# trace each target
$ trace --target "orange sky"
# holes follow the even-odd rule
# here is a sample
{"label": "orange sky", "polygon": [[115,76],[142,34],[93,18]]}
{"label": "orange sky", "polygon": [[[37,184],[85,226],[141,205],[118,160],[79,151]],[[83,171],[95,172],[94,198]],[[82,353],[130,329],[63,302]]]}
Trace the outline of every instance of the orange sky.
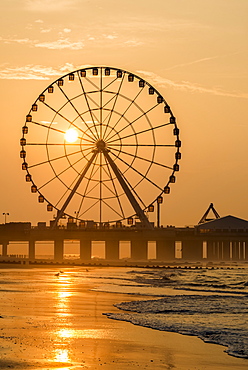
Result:
{"label": "orange sky", "polygon": [[247,201],[247,133],[247,104],[248,98],[247,70],[248,0],[153,0],[120,1],[70,0],[1,0],[0,66],[1,100],[1,179],[0,216],[4,212],[11,213],[7,221],[47,221],[52,217],[30,192],[30,188],[25,181],[19,156],[21,129],[31,105],[40,93],[54,80],[70,71],[86,66],[96,65],[111,66],[134,72],[156,87],[170,104],[181,131],[182,149],[181,168],[171,192],[162,206],[162,224],[179,226],[196,224],[212,201],[221,217],[230,214],[248,220]]}

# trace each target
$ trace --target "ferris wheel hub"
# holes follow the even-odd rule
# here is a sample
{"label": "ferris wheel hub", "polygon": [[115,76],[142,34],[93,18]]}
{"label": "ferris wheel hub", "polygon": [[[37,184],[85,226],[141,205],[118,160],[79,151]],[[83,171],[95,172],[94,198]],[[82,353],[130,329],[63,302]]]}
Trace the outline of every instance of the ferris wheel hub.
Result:
{"label": "ferris wheel hub", "polygon": [[107,146],[105,141],[102,139],[98,140],[96,143],[96,147],[98,151],[98,152],[102,152],[106,150],[106,146]]}

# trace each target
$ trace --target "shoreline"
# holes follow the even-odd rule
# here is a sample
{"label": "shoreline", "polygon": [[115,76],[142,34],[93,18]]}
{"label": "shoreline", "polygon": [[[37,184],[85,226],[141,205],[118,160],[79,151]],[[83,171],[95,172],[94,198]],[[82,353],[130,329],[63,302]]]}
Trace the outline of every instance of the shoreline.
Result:
{"label": "shoreline", "polygon": [[[18,306],[13,307],[11,311],[0,312],[1,316],[12,315],[15,323],[6,322],[0,333],[1,348],[0,353],[0,368],[5,369],[14,368],[35,370],[60,369],[69,370],[76,369],[98,369],[102,367],[107,370],[141,369],[206,370],[215,369],[222,370],[227,369],[243,370],[247,369],[247,360],[231,356],[225,353],[225,346],[203,342],[200,338],[171,332],[157,330],[136,325],[127,322],[110,319],[104,314],[110,312],[114,314],[121,311],[113,305],[119,302],[147,299],[147,296],[121,294],[117,293],[113,294],[91,290],[97,285],[88,280],[81,288],[79,297],[72,297],[69,309],[72,315],[67,316],[67,311],[63,311],[67,304],[66,298],[57,301],[60,315],[58,321],[51,322],[51,313],[42,311],[49,302],[40,302],[41,308],[40,316],[29,317],[30,311],[24,308],[34,303],[20,301]],[[67,271],[72,271],[71,267],[66,267]],[[99,268],[93,266],[94,270]]]}
{"label": "shoreline", "polygon": [[172,268],[195,269],[201,269],[205,268],[209,269],[238,268],[242,268],[242,266],[248,266],[248,262],[244,261],[212,261],[204,260],[196,262],[192,261],[181,260],[181,259],[170,261],[153,261],[149,260],[145,261],[108,261],[104,260],[92,261],[87,261],[83,262],[78,259],[74,260],[70,260],[56,261],[48,259],[43,259],[31,260],[23,258],[12,258],[4,259],[0,255],[0,268],[11,268],[15,267],[20,268],[39,268],[43,267],[47,268],[52,267],[80,267],[105,268],[109,267],[112,268],[120,268],[118,267],[131,268],[135,267],[142,268],[163,268],[168,269]]}

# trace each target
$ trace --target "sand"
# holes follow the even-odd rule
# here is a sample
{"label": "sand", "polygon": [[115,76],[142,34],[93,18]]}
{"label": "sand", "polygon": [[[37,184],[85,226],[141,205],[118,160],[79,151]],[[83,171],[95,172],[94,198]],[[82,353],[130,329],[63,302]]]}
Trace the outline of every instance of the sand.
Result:
{"label": "sand", "polygon": [[245,370],[248,366],[248,360],[229,356],[224,352],[225,347],[202,342],[199,338],[154,330],[133,325],[129,323],[109,319],[101,313],[118,311],[112,304],[125,301],[147,298],[100,292],[88,290],[95,286],[88,283],[81,287],[80,294],[76,293],[69,296],[66,289],[60,294],[59,299],[50,298],[40,293],[40,299],[35,298],[28,300],[25,292],[17,294],[14,304],[10,307],[7,302],[0,302],[0,315],[8,316],[8,320],[0,318],[0,369],[65,369],[113,369],[118,370],[135,369],[212,370]]}

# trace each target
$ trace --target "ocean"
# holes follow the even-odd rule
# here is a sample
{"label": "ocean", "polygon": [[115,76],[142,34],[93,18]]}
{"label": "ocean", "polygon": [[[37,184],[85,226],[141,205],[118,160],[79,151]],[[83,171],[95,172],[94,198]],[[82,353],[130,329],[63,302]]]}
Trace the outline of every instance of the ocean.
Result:
{"label": "ocean", "polygon": [[[34,334],[36,329],[47,330],[49,340],[54,339],[59,327],[65,336],[64,326],[67,322],[69,327],[76,326],[80,310],[80,306],[85,298],[81,294],[82,286],[94,286],[93,291],[125,294],[129,297],[128,302],[116,302],[117,311],[101,312],[110,319],[126,321],[133,324],[158,330],[174,332],[186,335],[196,336],[207,342],[223,345],[227,354],[237,357],[248,358],[248,281],[247,277],[248,265],[239,266],[235,264],[219,266],[178,266],[134,268],[120,267],[113,268],[103,267],[63,267],[64,271],[60,271],[58,267],[0,269],[0,322],[1,326],[0,339],[12,341],[19,340],[16,333],[12,334],[19,324],[32,329]],[[133,300],[129,299],[134,294]],[[74,305],[69,303],[74,300]]]}
{"label": "ocean", "polygon": [[227,354],[237,357],[248,358],[248,266],[238,266],[198,268],[163,268],[135,269],[131,271],[127,271],[125,275],[115,276],[111,282],[110,276],[101,278],[108,283],[96,289],[112,292],[131,294],[139,294],[151,296],[151,299],[141,300],[135,300],[131,302],[122,302],[115,305],[121,313],[105,313],[111,319],[127,321],[133,324],[151,328],[157,330],[161,330],[196,336],[207,342],[218,344],[225,346]]}

